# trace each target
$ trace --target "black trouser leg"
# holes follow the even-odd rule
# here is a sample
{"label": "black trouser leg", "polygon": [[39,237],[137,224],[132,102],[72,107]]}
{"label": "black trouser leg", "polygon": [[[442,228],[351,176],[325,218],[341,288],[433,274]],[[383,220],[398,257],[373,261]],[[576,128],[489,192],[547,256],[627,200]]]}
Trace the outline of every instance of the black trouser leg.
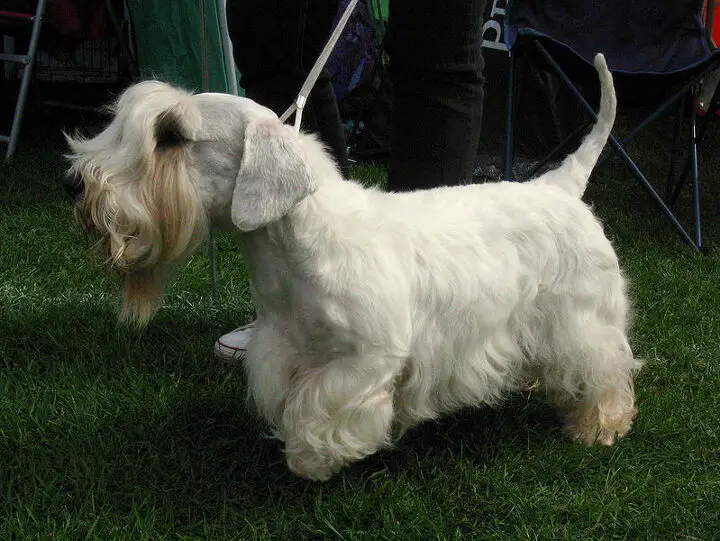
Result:
{"label": "black trouser leg", "polygon": [[395,192],[471,182],[481,128],[483,91],[482,26],[485,0],[449,0],[443,3],[432,0],[391,0],[388,34],[388,48],[393,91],[391,150],[388,175],[388,188]]}

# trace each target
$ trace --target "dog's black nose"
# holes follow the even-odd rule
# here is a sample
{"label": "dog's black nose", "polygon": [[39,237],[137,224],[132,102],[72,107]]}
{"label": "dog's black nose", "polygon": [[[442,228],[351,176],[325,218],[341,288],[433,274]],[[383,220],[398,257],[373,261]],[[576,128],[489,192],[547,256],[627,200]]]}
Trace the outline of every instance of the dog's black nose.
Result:
{"label": "dog's black nose", "polygon": [[66,192],[70,198],[73,204],[77,204],[81,200],[84,190],[84,183],[81,175],[76,174],[66,176],[63,182]]}

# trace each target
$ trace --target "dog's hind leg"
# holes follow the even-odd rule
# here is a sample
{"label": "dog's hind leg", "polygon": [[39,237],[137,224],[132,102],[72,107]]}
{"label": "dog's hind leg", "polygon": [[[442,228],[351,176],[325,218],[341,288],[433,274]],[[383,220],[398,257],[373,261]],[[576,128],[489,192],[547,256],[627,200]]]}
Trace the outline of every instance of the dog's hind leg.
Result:
{"label": "dog's hind leg", "polygon": [[567,435],[574,440],[589,444],[612,445],[616,439],[628,434],[637,411],[635,400],[633,378],[640,366],[639,362],[634,359],[626,340],[616,329],[604,328],[605,339],[594,344],[587,343],[586,347],[576,353],[576,366],[569,371],[566,384],[575,379],[576,387],[569,386],[572,392],[567,392],[559,385],[551,392],[564,413],[564,428]]}
{"label": "dog's hind leg", "polygon": [[326,364],[296,373],[284,406],[281,432],[286,445],[285,449],[288,467],[298,475],[315,480],[326,480],[346,463],[361,459],[390,444],[390,431],[393,418],[393,395],[395,379],[403,367],[404,359],[370,354],[335,359]]}
{"label": "dog's hind leg", "polygon": [[577,305],[574,311],[566,312],[566,316],[560,318],[551,340],[553,348],[540,370],[542,384],[565,415],[565,432],[574,440],[590,444],[610,445],[629,431],[636,413],[633,379],[642,364],[634,358],[626,337],[624,317],[609,316],[606,309],[577,310]]}

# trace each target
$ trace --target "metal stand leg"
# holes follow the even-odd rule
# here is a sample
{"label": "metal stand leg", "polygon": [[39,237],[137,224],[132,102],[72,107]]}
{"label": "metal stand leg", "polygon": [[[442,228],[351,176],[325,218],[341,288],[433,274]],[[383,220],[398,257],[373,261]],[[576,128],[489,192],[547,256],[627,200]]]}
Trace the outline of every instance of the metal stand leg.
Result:
{"label": "metal stand leg", "polygon": [[14,154],[16,150],[26,101],[35,60],[36,54],[45,7],[46,0],[39,0],[37,6],[35,15],[33,21],[28,53],[22,57],[19,61],[25,65],[22,76],[19,94],[14,113],[10,134],[7,140],[8,145],[5,158],[10,159]]}
{"label": "metal stand leg", "polygon": [[217,0],[218,16],[222,42],[224,64],[229,94],[238,95],[238,89],[235,65],[233,54],[233,46],[229,34],[226,6],[226,0]]}

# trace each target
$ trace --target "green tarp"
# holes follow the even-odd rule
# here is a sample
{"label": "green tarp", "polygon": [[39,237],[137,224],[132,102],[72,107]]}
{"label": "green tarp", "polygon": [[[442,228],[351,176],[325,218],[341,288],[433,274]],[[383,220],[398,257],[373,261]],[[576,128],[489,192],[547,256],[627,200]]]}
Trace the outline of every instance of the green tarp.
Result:
{"label": "green tarp", "polygon": [[139,67],[143,78],[157,78],[183,87],[189,90],[226,92],[228,88],[224,67],[217,9],[215,0],[127,0],[134,29]]}

